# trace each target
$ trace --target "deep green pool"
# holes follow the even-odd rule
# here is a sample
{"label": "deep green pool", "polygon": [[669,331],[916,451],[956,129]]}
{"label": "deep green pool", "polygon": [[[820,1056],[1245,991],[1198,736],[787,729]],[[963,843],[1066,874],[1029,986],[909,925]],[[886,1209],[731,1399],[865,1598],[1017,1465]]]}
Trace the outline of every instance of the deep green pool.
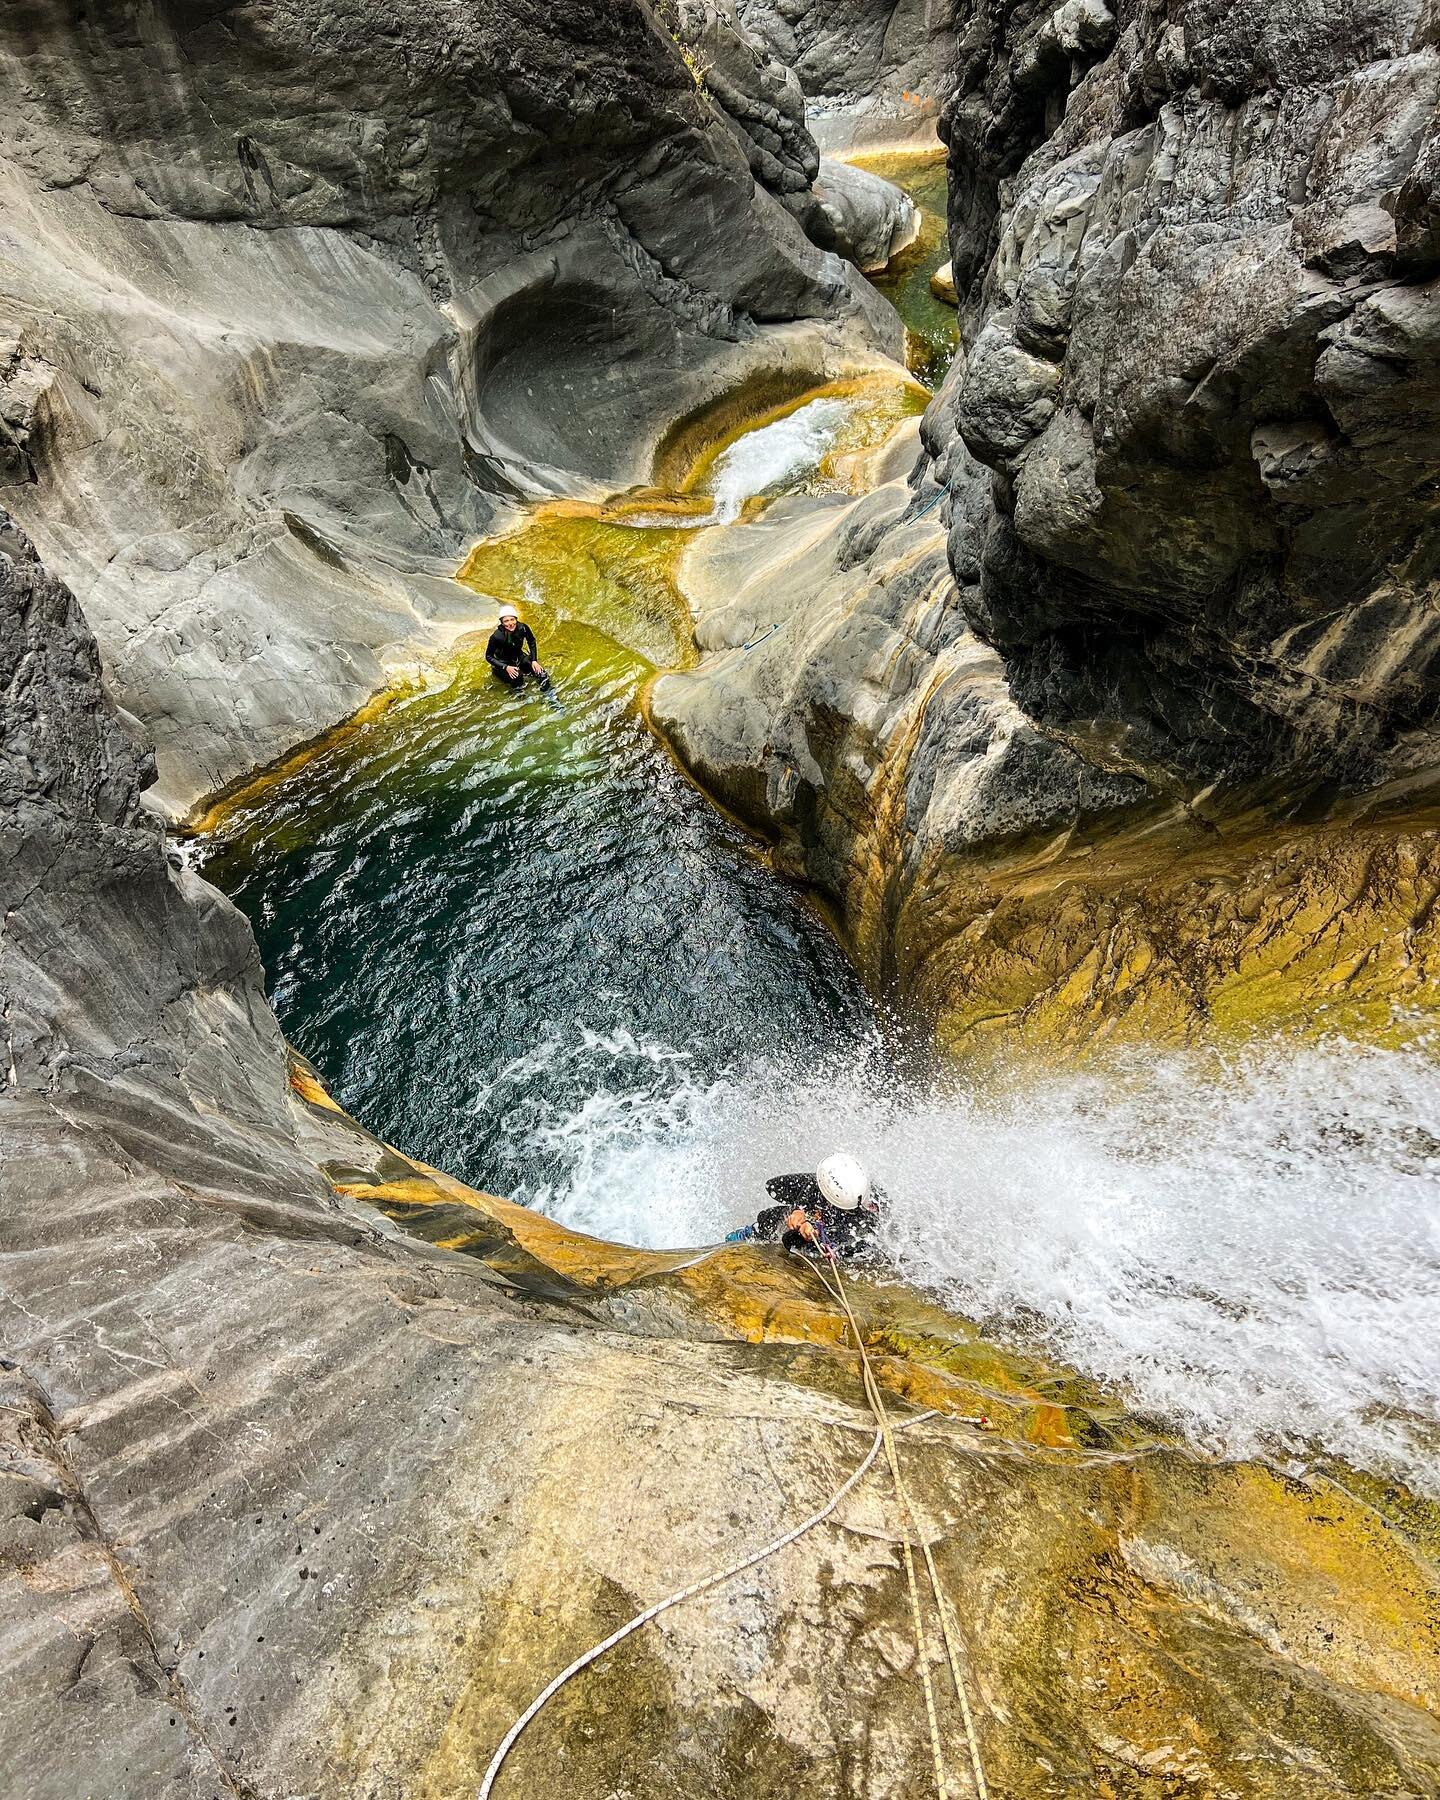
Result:
{"label": "deep green pool", "polygon": [[954,356],[958,340],[957,310],[936,298],[930,286],[930,278],[949,258],[947,218],[948,174],[944,150],[922,153],[893,153],[854,157],[855,162],[901,187],[922,211],[921,231],[913,243],[897,255],[883,273],[872,278],[874,286],[890,300],[905,323],[910,334],[908,362],[918,379],[933,390],[939,386]]}
{"label": "deep green pool", "polygon": [[[469,570],[474,586],[520,601],[558,675],[553,694],[499,688],[476,648],[455,658],[447,685],[406,696],[233,808],[202,854],[205,873],[233,897],[254,923],[276,1011],[288,1038],[313,1061],[340,1103],[376,1134],[470,1182],[546,1208],[572,1224],[641,1242],[704,1241],[717,1235],[716,1178],[699,1146],[719,1115],[756,1116],[772,1083],[877,1043],[872,1010],[838,946],[799,894],[679,774],[643,723],[636,697],[650,672],[686,659],[690,625],[668,579],[686,533],[549,514],[478,550]],[[763,1154],[809,1160],[816,1149],[787,1142]],[[806,414],[788,427],[800,441]]]}

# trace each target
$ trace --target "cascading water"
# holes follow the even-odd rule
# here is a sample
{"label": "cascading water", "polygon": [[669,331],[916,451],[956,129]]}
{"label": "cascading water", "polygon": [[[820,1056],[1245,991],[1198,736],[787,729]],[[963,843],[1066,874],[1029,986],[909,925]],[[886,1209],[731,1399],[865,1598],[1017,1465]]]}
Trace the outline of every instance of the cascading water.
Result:
{"label": "cascading water", "polygon": [[722,524],[737,520],[746,501],[755,496],[770,496],[795,483],[818,466],[836,438],[849,410],[840,398],[819,398],[752,432],[744,434],[718,455],[707,484],[716,506],[707,523]]}
{"label": "cascading water", "polygon": [[[862,1153],[889,1197],[884,1249],[899,1273],[1002,1335],[1044,1347],[1088,1373],[1118,1382],[1141,1408],[1220,1452],[1312,1454],[1317,1446],[1440,1493],[1440,1104],[1434,1064],[1426,1050],[1384,1051],[1342,1042],[1251,1051],[1222,1062],[1180,1052],[1114,1061],[1085,1073],[967,1085],[959,1078],[904,1079],[875,1038],[847,1052],[795,1061],[757,1059],[708,1084],[676,1065],[659,1110],[612,1092],[603,1107],[539,1120],[536,1132],[568,1161],[568,1173],[543,1199],[555,1217],[591,1232],[656,1246],[715,1239],[737,1222],[776,1169],[805,1167],[839,1144]],[[634,1049],[613,1046],[615,1086],[639,1097]]]}
{"label": "cascading water", "polygon": [[[1425,1051],[1387,1052],[1338,1043],[1213,1060],[1158,1054],[1077,1074],[986,1085],[902,1075],[854,975],[820,922],[676,772],[638,717],[635,694],[652,668],[683,659],[688,633],[671,578],[688,533],[673,521],[537,515],[532,525],[476,551],[475,586],[522,600],[561,676],[556,695],[499,691],[476,653],[459,656],[448,684],[409,696],[233,811],[205,864],[253,918],[282,1024],[355,1116],[402,1148],[598,1235],[653,1247],[712,1243],[762,1202],[764,1179],[844,1145],[870,1162],[891,1200],[884,1245],[899,1273],[1005,1335],[1039,1344],[1089,1373],[1118,1382],[1141,1407],[1226,1454],[1331,1452],[1440,1492],[1440,1087]],[[752,495],[803,482],[855,425],[854,402],[827,393],[724,446],[696,485],[731,519]]]}

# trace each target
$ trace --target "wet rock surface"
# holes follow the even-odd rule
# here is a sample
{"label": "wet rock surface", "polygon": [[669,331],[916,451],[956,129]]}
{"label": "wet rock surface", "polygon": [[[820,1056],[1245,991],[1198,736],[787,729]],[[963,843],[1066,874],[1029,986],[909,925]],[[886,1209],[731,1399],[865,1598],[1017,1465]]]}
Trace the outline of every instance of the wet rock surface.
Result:
{"label": "wet rock surface", "polygon": [[[752,1548],[821,1503],[859,1463],[872,1435],[842,1319],[811,1273],[768,1251],[648,1255],[596,1243],[404,1160],[339,1114],[305,1066],[289,1059],[266,1007],[249,929],[214,890],[171,866],[138,797],[150,768],[101,690],[95,648],[73,599],[0,517],[0,1015],[4,1030],[0,1581],[8,1698],[0,1731],[0,1786],[38,1796],[472,1794],[502,1732],[554,1672],[643,1605]],[[1199,1463],[1065,1371],[994,1347],[962,1322],[861,1274],[851,1288],[958,1622],[986,1769],[995,1794],[1226,1792],[1274,1797],[1433,1792],[1440,1774],[1433,1696],[1435,1586],[1410,1509],[1401,1528],[1333,1474],[1288,1480],[1258,1466]],[[587,1791],[896,1796],[922,1792],[931,1769],[892,1500],[876,1474],[824,1525],[716,1595],[676,1611],[563,1692],[520,1742],[497,1791],[523,1793],[563,1780]],[[955,1707],[940,1694],[951,1756],[964,1754]]]}
{"label": "wet rock surface", "polygon": [[823,160],[814,191],[817,204],[807,226],[813,238],[845,256],[865,273],[883,269],[894,255],[914,236],[919,227],[915,206],[899,187],[875,173],[831,158]]}
{"label": "wet rock surface", "polygon": [[[998,660],[968,629],[949,562],[938,488],[927,474],[912,483],[916,462],[929,469],[915,424],[898,431],[870,472],[875,486],[859,500],[797,499],[772,506],[761,520],[707,536],[683,561],[679,578],[697,616],[698,669],[663,676],[650,693],[650,716],[682,761],[731,811],[776,842],[781,867],[821,890],[868,980],[883,992],[894,990],[906,954],[904,916],[922,869],[975,848],[1054,831],[1143,796],[1140,784],[1099,771],[1037,729],[1012,702]],[[976,506],[984,484],[971,464]]]}
{"label": "wet rock surface", "polygon": [[[869,973],[952,1026],[941,1036],[969,1050],[1016,1025],[1036,1043],[1144,1028],[1172,1036],[1282,1024],[1317,1030],[1339,1012],[1383,1036],[1386,981],[1423,1015],[1434,988],[1406,971],[1427,968],[1440,678],[1434,493],[1440,377],[1434,187],[1439,50],[1425,9],[1381,4],[1356,22],[1323,8],[1299,18],[1280,6],[1021,4],[958,11],[958,56],[941,126],[950,148],[951,278],[961,310],[963,345],[921,428],[925,452],[847,584],[844,522],[804,578],[775,588],[783,632],[763,649],[660,686],[655,711],[684,759],[827,893]],[[925,611],[906,599],[913,516],[943,487],[927,528],[948,534],[951,597]],[[1328,923],[1349,910],[1343,976],[1321,978]],[[935,679],[945,657],[962,658],[983,677]],[[733,715],[705,681],[746,697]],[[944,619],[928,653],[920,618]],[[782,645],[806,647],[781,673]]]}
{"label": "wet rock surface", "polygon": [[322,5],[151,8],[113,32],[84,24],[69,7],[29,0],[0,23],[0,74],[8,97],[0,138],[0,496],[86,603],[117,694],[154,736],[162,777],[154,797],[173,812],[350,713],[415,648],[447,640],[472,614],[449,578],[467,542],[492,525],[517,493],[580,491],[640,479],[667,424],[754,369],[821,371],[896,348],[899,328],[847,264],[808,243],[799,224],[817,159],[793,80],[743,41],[723,8],[654,13],[644,6],[326,8]]}

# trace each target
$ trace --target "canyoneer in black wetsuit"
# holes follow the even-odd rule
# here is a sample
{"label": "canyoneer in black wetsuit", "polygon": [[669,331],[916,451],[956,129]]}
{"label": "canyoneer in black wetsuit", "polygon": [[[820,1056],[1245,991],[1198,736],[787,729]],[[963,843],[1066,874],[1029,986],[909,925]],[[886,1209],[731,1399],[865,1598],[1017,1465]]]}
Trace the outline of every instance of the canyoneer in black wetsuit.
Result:
{"label": "canyoneer in black wetsuit", "polygon": [[801,1173],[774,1176],[765,1184],[774,1204],[761,1210],[754,1224],[729,1234],[726,1243],[753,1240],[777,1241],[790,1251],[830,1250],[840,1257],[851,1257],[869,1245],[882,1213],[863,1166],[853,1157],[840,1152],[825,1159],[813,1174]]}
{"label": "canyoneer in black wetsuit", "polygon": [[547,672],[538,660],[537,644],[532,629],[520,620],[517,610],[507,603],[500,611],[498,624],[488,640],[486,658],[496,676],[510,686],[515,687],[522,685],[525,675],[530,674],[543,684],[548,680]]}

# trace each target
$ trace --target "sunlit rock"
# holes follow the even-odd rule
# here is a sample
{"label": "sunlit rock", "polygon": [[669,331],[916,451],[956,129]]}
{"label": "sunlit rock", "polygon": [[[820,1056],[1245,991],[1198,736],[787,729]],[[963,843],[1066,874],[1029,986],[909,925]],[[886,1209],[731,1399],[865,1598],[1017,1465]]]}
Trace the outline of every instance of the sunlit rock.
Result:
{"label": "sunlit rock", "polygon": [[[0,1108],[8,1247],[3,1445],[8,1467],[0,1549],[7,1690],[0,1776],[12,1788],[55,1792],[147,1789],[472,1794],[504,1731],[558,1670],[648,1603],[743,1555],[824,1502],[857,1467],[873,1437],[843,1319],[812,1271],[765,1250],[653,1255],[598,1244],[407,1161],[345,1119],[279,1041],[244,923],[212,888],[168,868],[158,830],[137,811],[145,765],[100,694],[95,652],[77,608],[8,525],[0,526],[3,992],[8,1098]],[[1257,1798],[1291,1792],[1297,1765],[1315,1796],[1425,1790],[1440,1764],[1433,1705],[1435,1591],[1422,1507],[1340,1468],[1297,1475],[1197,1460],[1059,1366],[996,1349],[962,1321],[860,1274],[849,1291],[893,1415],[907,1480],[953,1608],[980,1752],[993,1791],[1026,1792],[1053,1774],[1098,1789],[1118,1766]],[[832,1794],[850,1758],[863,1758],[862,1793],[919,1793],[934,1776],[891,1496],[877,1473],[829,1520],[731,1585],[679,1609],[572,1683],[518,1743],[501,1779],[519,1793],[560,1779],[635,1793]],[[958,1768],[963,1738],[950,1691],[938,1689],[945,1745]]]}

